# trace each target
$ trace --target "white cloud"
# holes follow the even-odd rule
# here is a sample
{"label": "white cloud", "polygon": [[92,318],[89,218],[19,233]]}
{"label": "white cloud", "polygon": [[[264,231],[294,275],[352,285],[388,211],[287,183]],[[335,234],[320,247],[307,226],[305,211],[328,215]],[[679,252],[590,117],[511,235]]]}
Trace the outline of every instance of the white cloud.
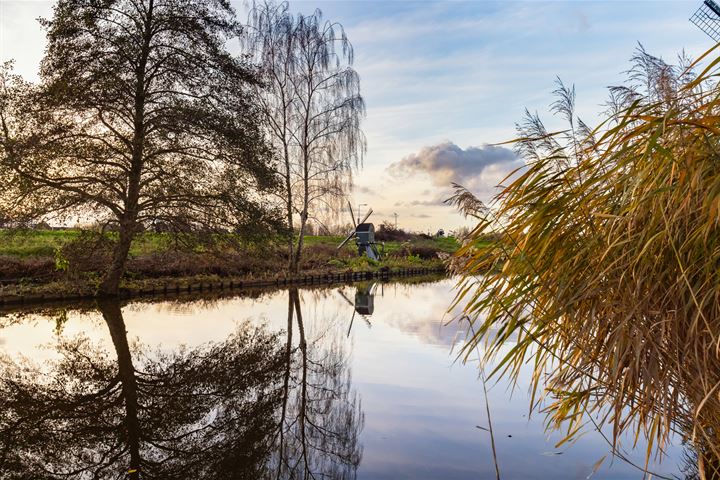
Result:
{"label": "white cloud", "polygon": [[509,174],[524,164],[512,150],[500,146],[486,145],[464,149],[451,142],[444,142],[439,144],[422,148],[419,152],[407,156],[401,160],[392,164],[388,168],[389,173],[396,178],[404,178],[419,174],[424,174],[428,175],[433,185],[444,190],[449,188],[453,183],[460,184],[479,194],[491,194],[495,187]]}

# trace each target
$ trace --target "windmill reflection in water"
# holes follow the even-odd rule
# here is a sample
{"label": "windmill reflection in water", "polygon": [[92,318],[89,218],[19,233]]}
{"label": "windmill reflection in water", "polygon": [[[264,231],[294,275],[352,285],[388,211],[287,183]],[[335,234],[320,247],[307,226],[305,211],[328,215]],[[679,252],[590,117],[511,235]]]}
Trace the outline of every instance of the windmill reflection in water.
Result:
{"label": "windmill reflection in water", "polygon": [[379,284],[381,287],[381,296],[385,295],[381,283],[375,282],[361,282],[356,285],[356,289],[354,301],[351,301],[342,289],[338,290],[339,295],[353,308],[353,312],[349,324],[347,335],[349,337],[354,321],[356,314],[360,315],[366,323],[369,328],[373,327],[369,318],[374,313],[374,302],[375,294]]}

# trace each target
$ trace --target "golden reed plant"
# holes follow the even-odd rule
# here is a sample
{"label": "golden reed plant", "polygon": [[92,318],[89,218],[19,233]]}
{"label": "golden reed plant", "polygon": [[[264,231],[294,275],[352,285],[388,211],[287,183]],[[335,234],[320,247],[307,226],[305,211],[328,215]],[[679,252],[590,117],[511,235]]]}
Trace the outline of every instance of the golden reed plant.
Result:
{"label": "golden reed plant", "polygon": [[[717,477],[720,463],[720,88],[715,77],[720,58],[714,48],[693,63],[681,56],[679,65],[670,65],[638,48],[625,86],[611,88],[609,108],[600,126],[592,130],[575,116],[575,92],[559,82],[552,111],[569,123],[566,130],[549,133],[537,115],[528,114],[518,128],[521,137],[513,142],[527,165],[513,174],[488,208],[460,186],[450,201],[479,221],[455,262],[460,278],[456,300],[473,325],[465,353],[482,343],[487,358],[496,360],[495,374],[518,375],[522,364],[533,365],[532,408],[545,411],[549,428],[563,428],[569,441],[586,428],[612,427],[614,448],[624,434],[648,440],[646,470],[649,459],[660,451],[674,432],[696,451],[699,478]],[[497,242],[480,242],[490,231],[498,236]],[[513,337],[510,350],[501,349]]]}

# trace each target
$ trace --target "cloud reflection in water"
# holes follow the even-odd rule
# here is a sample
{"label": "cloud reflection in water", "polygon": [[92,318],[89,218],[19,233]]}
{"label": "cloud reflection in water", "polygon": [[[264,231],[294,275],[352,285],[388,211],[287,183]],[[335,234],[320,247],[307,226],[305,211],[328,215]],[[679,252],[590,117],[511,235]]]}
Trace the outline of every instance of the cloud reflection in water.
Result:
{"label": "cloud reflection in water", "polygon": [[[127,330],[126,339],[137,381],[140,441],[139,453],[149,478],[173,478],[174,472],[193,471],[196,478],[251,477],[259,472],[270,478],[307,478],[322,471],[330,478],[391,479],[452,479],[493,478],[494,469],[488,432],[476,427],[486,425],[484,399],[476,363],[458,363],[456,343],[464,340],[465,329],[444,312],[452,299],[452,280],[418,284],[356,284],[337,288],[274,292],[255,298],[228,298],[205,302],[130,303],[110,316],[108,310],[68,311],[59,336],[55,334],[57,316],[46,311],[18,319],[4,318],[3,344],[4,426],[35,413],[43,401],[49,409],[110,387],[105,396],[112,406],[95,420],[104,422],[101,436],[93,433],[97,428],[66,430],[66,457],[51,455],[53,436],[40,432],[39,424],[11,437],[15,443],[34,438],[35,465],[15,461],[2,467],[3,472],[27,470],[41,477],[40,465],[54,468],[72,452],[75,466],[83,448],[93,459],[119,441],[129,443],[126,392],[114,380],[122,370],[115,359],[122,357],[118,332]],[[601,436],[590,434],[559,451],[553,445],[561,436],[545,434],[541,417],[528,420],[527,377],[513,390],[501,379],[490,382],[489,400],[493,417],[500,468],[504,478],[584,478],[592,472],[593,464],[609,451]],[[194,451],[193,442],[186,441],[184,457],[165,449],[180,432],[200,424],[210,427],[194,437],[215,448],[215,454]],[[218,439],[208,442],[213,430],[243,446],[245,460],[224,471],[219,458],[233,458]],[[637,470],[618,460],[604,463],[597,478],[641,478]],[[117,478],[129,463],[130,448],[98,478]],[[680,449],[675,447],[658,471],[675,473]],[[18,377],[20,353],[26,355],[35,372]],[[14,388],[35,400],[31,409],[8,393]],[[250,379],[260,366],[265,375],[254,383],[240,384],[239,379]],[[110,317],[119,315],[124,325],[112,333]],[[200,392],[214,392],[215,403],[197,399]],[[60,385],[68,385],[67,398],[48,399],[61,393]],[[94,372],[88,380],[69,377]],[[93,362],[82,362],[84,348]],[[8,429],[0,441],[8,442]]]}

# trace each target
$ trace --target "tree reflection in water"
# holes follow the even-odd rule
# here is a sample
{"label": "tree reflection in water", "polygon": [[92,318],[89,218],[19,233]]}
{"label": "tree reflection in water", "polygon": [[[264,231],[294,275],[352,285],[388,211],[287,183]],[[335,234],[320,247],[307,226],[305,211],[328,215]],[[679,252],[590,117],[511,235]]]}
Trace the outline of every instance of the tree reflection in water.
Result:
{"label": "tree reflection in water", "polygon": [[[60,341],[55,345],[59,358],[43,367],[31,362],[3,358],[0,367],[0,478],[25,479],[92,478],[122,478],[295,479],[310,478],[353,479],[361,457],[358,437],[363,418],[357,398],[351,389],[347,356],[341,344],[325,331],[313,339],[306,338],[298,290],[289,293],[288,329],[284,336],[243,322],[225,341],[190,349],[184,347],[166,354],[129,343],[120,303],[105,300],[98,305],[111,335],[114,355],[82,336]],[[294,321],[300,334],[297,346],[293,343]]]}
{"label": "tree reflection in water", "polygon": [[[359,433],[362,428],[364,419],[357,395],[352,391],[348,359],[341,339],[338,335],[339,329],[329,325],[313,339],[308,339],[306,326],[302,316],[301,299],[297,289],[291,289],[289,293],[287,335],[285,350],[286,358],[286,369],[283,384],[283,397],[279,425],[278,446],[273,459],[274,478],[283,479],[287,478],[300,479],[311,478],[354,479],[361,459],[361,447],[358,442]],[[298,339],[296,348],[293,339],[293,323],[297,324]]]}

